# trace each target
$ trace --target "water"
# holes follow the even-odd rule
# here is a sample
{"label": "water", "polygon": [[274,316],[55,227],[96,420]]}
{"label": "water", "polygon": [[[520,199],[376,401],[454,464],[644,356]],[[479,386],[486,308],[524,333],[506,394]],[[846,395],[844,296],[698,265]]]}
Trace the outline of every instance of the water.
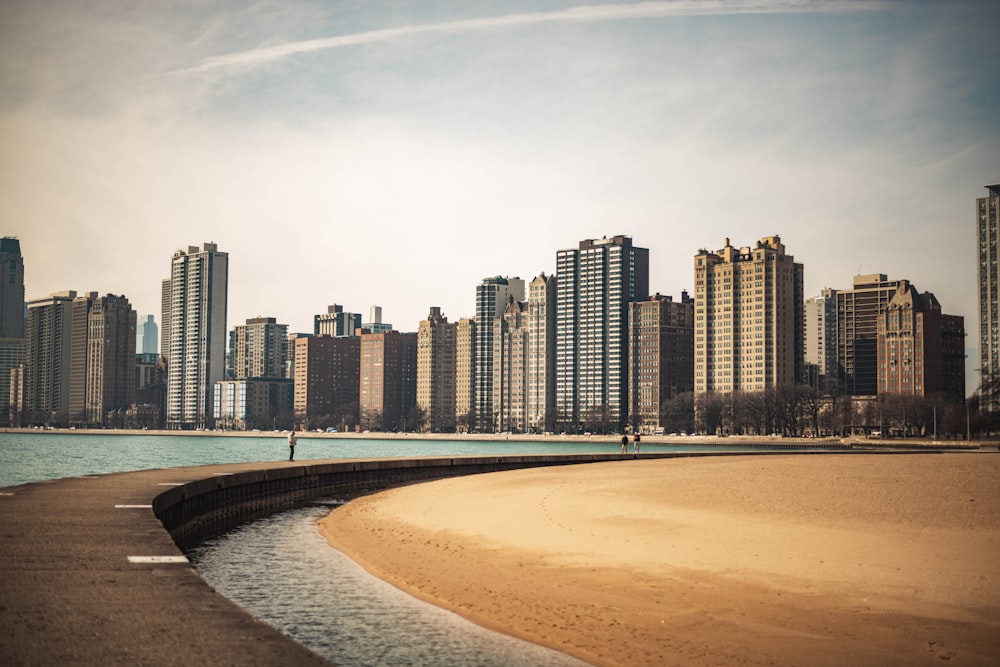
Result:
{"label": "water", "polygon": [[[95,435],[85,434],[40,432],[36,433],[0,433],[0,487],[56,478],[171,467],[264,461],[287,461],[288,449],[284,434],[249,436],[130,435],[111,433]],[[583,441],[571,441],[554,436],[543,442],[352,438],[312,438],[305,436],[299,439],[296,448],[296,460],[323,459],[548,453],[618,453],[620,445],[614,437],[596,437]],[[643,451],[724,451],[720,447],[657,445],[643,443]]]}
{"label": "water", "polygon": [[333,662],[348,667],[371,667],[401,665],[464,665],[469,667],[538,666],[566,667],[586,664],[558,652],[481,628],[448,611],[423,602],[370,575],[338,551],[329,547],[316,528],[316,522],[330,511],[330,507],[313,506],[281,513],[243,526],[194,549],[188,554],[202,578],[222,594],[260,619]]}

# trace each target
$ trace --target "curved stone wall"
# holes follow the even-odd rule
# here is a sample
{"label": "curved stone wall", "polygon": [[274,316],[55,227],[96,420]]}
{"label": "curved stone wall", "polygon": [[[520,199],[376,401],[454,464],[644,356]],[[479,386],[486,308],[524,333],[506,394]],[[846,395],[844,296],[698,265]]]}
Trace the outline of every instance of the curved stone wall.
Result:
{"label": "curved stone wall", "polygon": [[[210,477],[173,487],[153,498],[153,510],[180,548],[185,549],[212,535],[224,532],[242,523],[324,497],[349,498],[404,484],[456,476],[542,466],[567,465],[618,460],[632,456],[617,454],[559,454],[555,455],[520,455],[358,460],[256,470]],[[673,457],[677,454],[644,454],[643,458]]]}

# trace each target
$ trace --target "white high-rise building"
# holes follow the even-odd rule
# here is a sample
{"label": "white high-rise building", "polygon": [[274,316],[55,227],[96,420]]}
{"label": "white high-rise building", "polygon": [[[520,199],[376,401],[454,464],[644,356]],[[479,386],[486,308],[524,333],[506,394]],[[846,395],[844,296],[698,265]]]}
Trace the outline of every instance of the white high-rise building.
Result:
{"label": "white high-rise building", "polygon": [[981,384],[982,388],[981,405],[983,410],[992,411],[1000,409],[1000,307],[998,297],[998,259],[1000,255],[1000,234],[998,230],[998,210],[1000,206],[1000,184],[987,186],[990,195],[977,199],[977,237],[979,304],[979,320],[980,332],[979,339]]}
{"label": "white high-rise building", "polygon": [[820,294],[805,301],[805,321],[804,358],[807,377],[802,379],[820,388],[832,390],[837,380],[837,300],[836,291],[825,287]]}
{"label": "white high-rise building", "polygon": [[167,389],[166,425],[168,429],[210,428],[214,385],[225,378],[225,358],[227,335],[228,253],[218,251],[216,243],[205,243],[201,247],[193,246],[175,252],[172,259],[169,285],[165,280],[164,287],[164,309],[161,320],[170,329],[164,331],[169,358]]}
{"label": "white high-rise building", "polygon": [[72,304],[77,295],[76,291],[66,291],[52,294],[44,298],[27,301],[25,371],[23,381],[23,423],[27,425],[42,425],[67,426],[69,422],[70,373],[72,344]]}

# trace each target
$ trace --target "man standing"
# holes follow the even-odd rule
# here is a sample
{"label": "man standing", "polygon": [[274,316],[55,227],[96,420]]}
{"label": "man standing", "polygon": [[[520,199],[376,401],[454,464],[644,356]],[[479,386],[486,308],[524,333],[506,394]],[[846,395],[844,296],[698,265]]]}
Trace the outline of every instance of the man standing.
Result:
{"label": "man standing", "polygon": [[297,439],[294,429],[288,434],[288,443],[290,452],[288,461],[294,461],[294,452]]}

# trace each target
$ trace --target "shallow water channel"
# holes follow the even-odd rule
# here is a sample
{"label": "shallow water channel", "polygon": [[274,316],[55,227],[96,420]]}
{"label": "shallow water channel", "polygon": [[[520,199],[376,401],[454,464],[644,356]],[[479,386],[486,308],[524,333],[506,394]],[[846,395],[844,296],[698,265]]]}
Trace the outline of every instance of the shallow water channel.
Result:
{"label": "shallow water channel", "polygon": [[338,502],[329,501],[282,513],[244,525],[197,547],[188,554],[201,577],[221,594],[240,605],[256,617],[333,662],[344,667],[415,665],[460,665],[473,667],[548,666],[580,666],[586,664],[567,655],[476,626],[449,611],[427,604],[374,577],[327,544],[315,525]]}

